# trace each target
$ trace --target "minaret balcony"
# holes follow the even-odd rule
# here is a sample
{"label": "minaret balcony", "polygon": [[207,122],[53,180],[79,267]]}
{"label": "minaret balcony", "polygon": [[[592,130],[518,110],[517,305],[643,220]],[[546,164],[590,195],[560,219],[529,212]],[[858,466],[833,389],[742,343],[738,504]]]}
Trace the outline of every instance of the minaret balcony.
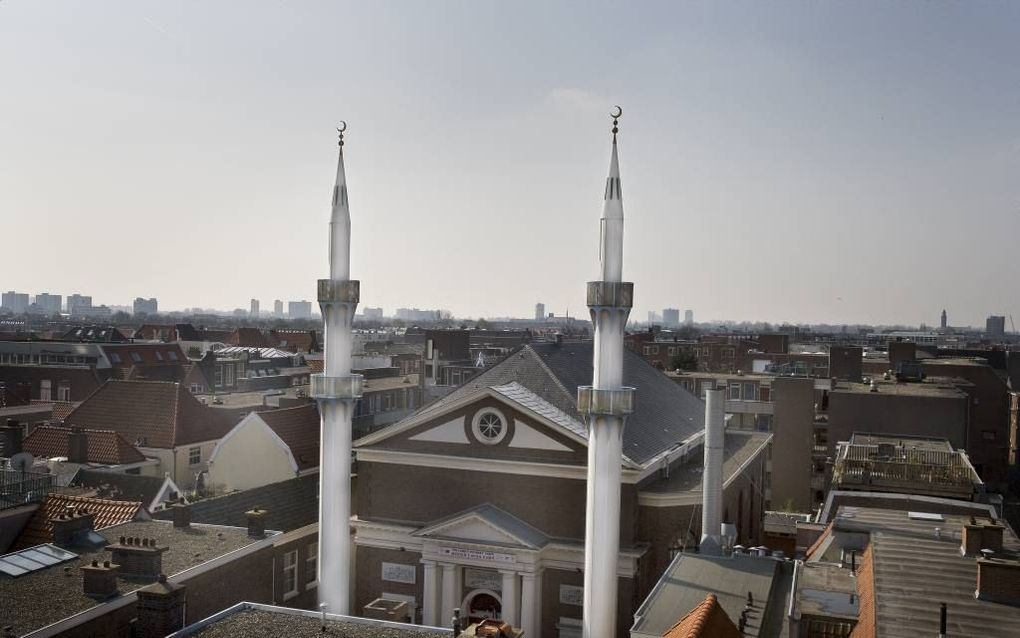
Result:
{"label": "minaret balcony", "polygon": [[310,380],[310,396],[317,400],[356,400],[362,396],[364,376],[357,374],[342,376],[328,376],[324,374],[312,374]]}
{"label": "minaret balcony", "polygon": [[343,304],[357,304],[360,299],[360,281],[356,280],[344,280],[320,279],[318,282],[318,302],[330,304],[338,303]]}
{"label": "minaret balcony", "polygon": [[577,410],[583,415],[610,416],[627,416],[634,412],[635,387],[623,387],[615,389],[598,389],[591,386],[579,386],[577,393]]}
{"label": "minaret balcony", "polygon": [[630,282],[594,281],[587,283],[587,304],[589,308],[631,308],[633,303],[633,292],[634,284]]}

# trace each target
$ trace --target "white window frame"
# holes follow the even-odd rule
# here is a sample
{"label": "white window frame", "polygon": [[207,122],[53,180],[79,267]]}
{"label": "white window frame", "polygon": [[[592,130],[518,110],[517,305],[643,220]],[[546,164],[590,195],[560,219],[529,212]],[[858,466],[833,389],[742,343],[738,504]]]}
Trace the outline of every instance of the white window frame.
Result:
{"label": "white window frame", "polygon": [[727,399],[732,400],[740,400],[742,387],[740,383],[730,383],[728,386]]}
{"label": "white window frame", "polygon": [[308,545],[306,549],[306,557],[305,561],[306,571],[306,582],[305,589],[311,589],[317,587],[318,583],[317,561],[318,555],[318,542],[313,542]]}
{"label": "white window frame", "polygon": [[[509,422],[506,416],[498,409],[491,407],[485,407],[478,410],[475,414],[472,420],[472,432],[476,440],[486,445],[496,445],[502,442],[506,438],[509,427]],[[495,415],[500,419],[502,426],[498,435],[492,439],[482,435],[480,427],[482,418],[488,415]]]}
{"label": "white window frame", "polygon": [[50,379],[45,379],[40,381],[39,392],[39,399],[42,401],[52,401],[52,383]]}
{"label": "white window frame", "polygon": [[[188,448],[188,457],[189,465],[193,466],[201,464],[201,446],[194,446]],[[197,456],[197,461],[193,460]]]}
{"label": "white window frame", "polygon": [[57,400],[63,402],[67,402],[71,401],[71,385],[67,382],[62,382],[58,384],[57,391]]}
{"label": "white window frame", "polygon": [[[293,550],[288,552],[284,553],[282,562],[283,570],[282,587],[283,585],[283,601],[291,599],[299,594],[298,573],[298,550]],[[290,590],[288,587],[288,577],[294,578]]]}

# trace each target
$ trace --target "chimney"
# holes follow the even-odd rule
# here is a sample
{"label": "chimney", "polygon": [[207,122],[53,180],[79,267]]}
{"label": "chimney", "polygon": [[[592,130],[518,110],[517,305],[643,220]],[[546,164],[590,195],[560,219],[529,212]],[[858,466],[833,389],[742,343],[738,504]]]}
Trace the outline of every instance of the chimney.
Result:
{"label": "chimney", "polygon": [[1020,561],[1010,558],[1002,558],[982,557],[977,560],[977,588],[975,594],[976,599],[1016,606],[1020,606]]}
{"label": "chimney", "polygon": [[168,547],[158,547],[155,539],[132,537],[120,537],[119,542],[106,547],[112,554],[112,561],[121,566],[121,573],[125,576],[148,578],[154,578],[162,574],[162,555]]}
{"label": "chimney", "polygon": [[68,461],[72,463],[84,464],[88,462],[88,443],[87,434],[84,429],[79,426],[72,426],[68,436]]}
{"label": "chimney", "polygon": [[54,544],[63,547],[69,547],[76,544],[86,535],[94,530],[94,515],[84,508],[68,507],[65,513],[59,514],[52,521],[52,534]]}
{"label": "chimney", "polygon": [[8,419],[5,427],[2,428],[2,437],[0,437],[0,443],[2,443],[2,456],[9,458],[22,451],[23,431],[22,426],[14,419]]}
{"label": "chimney", "polygon": [[184,585],[170,583],[162,572],[156,582],[137,591],[136,618],[135,626],[137,638],[162,638],[184,627],[185,593],[186,589]]}
{"label": "chimney", "polygon": [[183,502],[179,502],[170,506],[172,511],[173,521],[173,527],[176,528],[185,529],[190,528],[191,518],[191,514],[190,505]]}
{"label": "chimney", "polygon": [[257,506],[252,510],[245,512],[248,530],[248,536],[252,538],[263,538],[265,535],[265,518],[268,511]]}
{"label": "chimney", "polygon": [[97,560],[93,560],[90,565],[80,567],[83,574],[83,588],[84,594],[98,600],[104,600],[119,594],[116,579],[120,566],[107,561],[101,563]]}
{"label": "chimney", "polygon": [[940,609],[939,638],[947,638],[947,605],[944,601],[940,605]]}
{"label": "chimney", "polygon": [[964,525],[961,538],[961,553],[966,556],[978,556],[984,548],[995,553],[1001,553],[1004,527],[990,519],[986,522],[979,522],[972,516],[970,522]]}
{"label": "chimney", "polygon": [[721,536],[723,479],[722,474],[725,419],[725,391],[720,389],[706,389],[705,430],[703,445],[704,454],[703,471],[703,484],[702,531],[699,552],[711,555],[719,555],[722,550],[723,540]]}

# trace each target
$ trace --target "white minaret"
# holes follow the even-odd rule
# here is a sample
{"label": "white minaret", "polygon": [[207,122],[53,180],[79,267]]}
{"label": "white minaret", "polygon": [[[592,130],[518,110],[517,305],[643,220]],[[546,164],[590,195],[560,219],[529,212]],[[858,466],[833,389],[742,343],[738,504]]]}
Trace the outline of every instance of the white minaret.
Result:
{"label": "white minaret", "polygon": [[601,280],[587,283],[587,301],[594,326],[593,385],[578,387],[578,411],[585,416],[589,431],[588,446],[583,635],[587,638],[605,638],[617,635],[617,610],[619,535],[621,491],[622,435],[626,417],[633,412],[634,389],[622,386],[624,333],[633,299],[633,283],[622,281],[623,241],[623,210],[616,137],[622,109],[617,106],[613,114],[613,139],[609,173],[606,183],[600,233],[600,266]]}
{"label": "white minaret", "polygon": [[703,445],[703,477],[702,533],[699,549],[700,553],[711,555],[718,555],[722,552],[723,539],[721,533],[722,515],[724,442],[725,432],[725,389],[706,389],[705,429]]}
{"label": "white minaret", "polygon": [[350,219],[343,153],[345,122],[338,128],[340,148],[336,181],[333,193],[329,245],[330,279],[318,279],[318,299],[324,321],[324,373],[311,376],[311,396],[317,400],[321,417],[320,486],[318,577],[318,596],[320,604],[325,604],[327,613],[349,614],[351,558],[350,520],[351,508],[350,474],[352,451],[352,417],[356,402],[362,392],[362,376],[351,374],[352,337],[351,329],[359,297],[360,281],[350,279]]}

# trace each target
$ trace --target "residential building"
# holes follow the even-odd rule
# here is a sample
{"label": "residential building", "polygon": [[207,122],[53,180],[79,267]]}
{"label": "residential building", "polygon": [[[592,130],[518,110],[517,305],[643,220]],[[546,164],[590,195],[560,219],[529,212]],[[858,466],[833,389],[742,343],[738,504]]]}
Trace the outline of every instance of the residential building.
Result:
{"label": "residential building", "polygon": [[0,308],[9,313],[16,314],[22,314],[27,312],[29,304],[29,295],[26,293],[18,293],[14,291],[9,291],[4,293],[0,297],[2,301]]}
{"label": "residential building", "polygon": [[1005,336],[1005,316],[989,316],[986,321],[986,325],[985,332],[988,337],[993,338],[1001,338]]}
{"label": "residential building", "polygon": [[68,414],[65,423],[83,428],[115,431],[141,451],[147,458],[156,458],[159,462],[159,473],[167,473],[182,489],[193,489],[199,481],[198,475],[207,471],[208,460],[216,444],[235,424],[225,415],[201,403],[190,394],[182,384],[169,382],[109,380],[97,391]]}
{"label": "residential building", "polygon": [[81,468],[97,469],[102,468],[110,471],[153,476],[159,475],[159,462],[148,458],[135,446],[115,431],[90,429],[77,427],[63,427],[40,425],[32,430],[22,443],[23,450],[43,463],[43,469],[53,473],[74,475]]}
{"label": "residential building", "polygon": [[35,296],[34,302],[40,312],[50,315],[59,314],[62,310],[63,296],[58,294],[40,293]]}
{"label": "residential building", "polygon": [[[218,441],[209,458],[207,488],[213,492],[244,490],[318,472],[319,462],[319,436],[320,418],[316,404],[308,403],[300,406],[259,412],[251,412]],[[257,464],[252,464],[252,459],[260,459]]]}
{"label": "residential building", "polygon": [[694,322],[694,315],[693,310],[687,309],[685,311],[685,315],[684,324],[687,326],[693,326]]}
{"label": "residential building", "polygon": [[536,303],[534,315],[535,321],[541,322],[545,320],[546,316],[546,309],[545,304],[540,302],[541,303]]}
{"label": "residential building", "polygon": [[112,471],[105,469],[88,469],[82,468],[74,475],[69,484],[84,496],[101,499],[119,501],[138,501],[144,510],[150,515],[163,510],[180,499],[182,495],[180,488],[167,476],[150,476]]}
{"label": "residential building", "polygon": [[139,297],[133,301],[133,313],[136,315],[156,315],[158,311],[158,303],[156,298],[149,298],[147,299]]}
{"label": "residential building", "polygon": [[80,316],[89,312],[92,308],[92,297],[75,293],[67,296],[66,305],[67,303],[67,311],[70,316]]}
{"label": "residential building", "polygon": [[[355,609],[359,612],[384,592],[415,600],[417,618],[432,625],[459,606],[470,621],[494,614],[525,630],[525,635],[555,635],[580,623],[583,579],[587,432],[576,409],[576,387],[591,375],[591,343],[530,343],[436,402],[401,421],[355,442],[357,470],[355,536],[357,551]],[[701,481],[701,435],[704,425],[704,404],[632,353],[625,353],[623,381],[641,388],[646,400],[636,404],[623,435],[619,631],[624,636],[632,613],[677,550],[698,545],[690,530],[700,525]],[[766,471],[771,434],[733,429],[726,432],[723,475],[725,517],[735,522],[741,542],[758,543],[769,478]]]}
{"label": "residential building", "polygon": [[667,308],[662,310],[662,322],[665,327],[670,328],[680,327],[680,320],[679,309],[671,308]]}
{"label": "residential building", "polygon": [[280,318],[284,316],[284,303],[280,300],[274,300],[274,309],[273,311],[274,317]]}
{"label": "residential building", "polygon": [[32,401],[81,402],[99,388],[105,379],[96,368],[85,364],[29,364],[13,365],[0,363],[0,383],[13,392],[24,392]]}
{"label": "residential building", "polygon": [[84,325],[71,328],[60,338],[65,341],[72,341],[102,343],[124,343],[130,340],[122,331],[113,326],[106,326]]}
{"label": "residential building", "polygon": [[441,317],[441,312],[437,310],[420,310],[417,308],[398,308],[395,314],[395,318],[405,322],[429,322],[438,321]]}
{"label": "residential building", "polygon": [[370,307],[364,307],[362,311],[363,318],[368,321],[381,321],[384,317],[383,308],[379,307],[374,308]]}
{"label": "residential building", "polygon": [[249,313],[251,317],[257,318],[260,313],[259,304],[259,300],[254,298],[250,300],[250,309]]}
{"label": "residential building", "polygon": [[312,315],[312,306],[311,302],[305,301],[290,301],[288,304],[288,316],[292,319],[310,319]]}

